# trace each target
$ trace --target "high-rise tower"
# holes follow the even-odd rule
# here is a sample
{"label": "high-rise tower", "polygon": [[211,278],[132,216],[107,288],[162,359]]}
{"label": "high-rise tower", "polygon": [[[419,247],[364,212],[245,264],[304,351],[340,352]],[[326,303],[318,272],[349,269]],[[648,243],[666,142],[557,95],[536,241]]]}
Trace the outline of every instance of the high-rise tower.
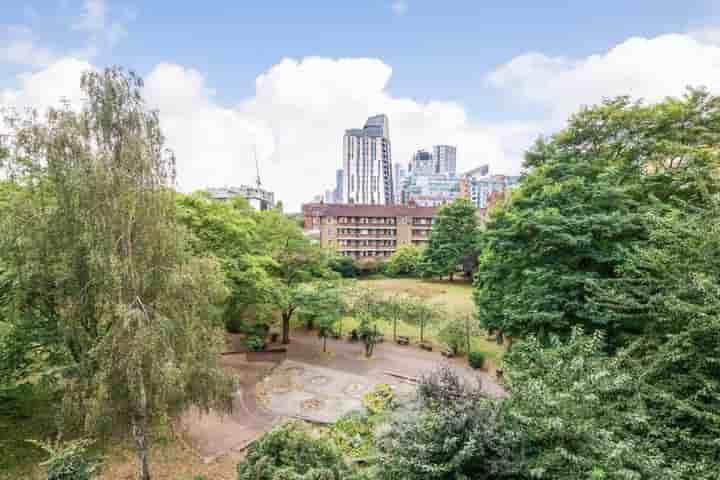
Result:
{"label": "high-rise tower", "polygon": [[381,114],[369,118],[362,129],[350,129],[345,131],[343,142],[343,158],[344,180],[343,203],[387,205],[394,203],[394,191],[392,165],[391,148],[388,116]]}

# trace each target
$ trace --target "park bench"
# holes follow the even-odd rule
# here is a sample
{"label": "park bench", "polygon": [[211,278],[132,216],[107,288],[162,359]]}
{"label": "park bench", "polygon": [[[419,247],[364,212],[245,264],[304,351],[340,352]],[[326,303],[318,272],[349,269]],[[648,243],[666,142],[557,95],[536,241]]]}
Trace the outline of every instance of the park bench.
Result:
{"label": "park bench", "polygon": [[398,336],[396,340],[399,345],[409,345],[410,341],[410,338],[407,336]]}
{"label": "park bench", "polygon": [[353,329],[348,335],[348,341],[351,342],[355,342],[359,341],[359,335],[356,329]]}
{"label": "park bench", "polygon": [[433,349],[433,344],[428,341],[421,341],[423,342],[419,342],[418,345],[421,349],[429,351],[432,351]]}
{"label": "park bench", "polygon": [[446,347],[441,350],[441,355],[448,358],[452,358],[455,356],[455,352],[454,349],[447,347]]}

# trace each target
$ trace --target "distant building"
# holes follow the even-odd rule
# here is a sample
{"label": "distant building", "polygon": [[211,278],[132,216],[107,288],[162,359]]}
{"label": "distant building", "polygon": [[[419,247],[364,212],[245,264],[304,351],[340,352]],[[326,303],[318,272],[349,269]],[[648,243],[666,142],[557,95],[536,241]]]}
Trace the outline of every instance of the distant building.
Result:
{"label": "distant building", "polygon": [[441,174],[456,175],[456,147],[445,145],[437,145],[433,147],[433,158],[435,170],[434,173]]}
{"label": "distant building", "polygon": [[264,189],[245,185],[237,187],[230,187],[208,188],[206,191],[212,200],[222,201],[226,201],[238,196],[244,197],[255,210],[267,210],[273,208],[275,205],[274,193]]}
{"label": "distant building", "polygon": [[490,200],[494,195],[499,194],[503,199],[507,192],[519,185],[520,177],[516,176],[496,175],[489,175],[481,177],[464,177],[461,181],[461,196],[468,198],[473,202],[478,209],[486,209],[491,207]]}
{"label": "distant building", "polygon": [[465,177],[480,177],[487,176],[489,173],[489,165],[485,164],[464,173],[462,176]]}
{"label": "distant building", "polygon": [[343,203],[344,193],[344,170],[339,168],[336,172],[336,184],[334,194],[334,203]]}
{"label": "distant building", "polygon": [[324,196],[324,202],[327,203],[335,203],[335,191],[333,190],[326,190]]}
{"label": "distant building", "polygon": [[406,179],[407,175],[407,170],[399,163],[395,163],[394,168],[393,175],[394,185],[395,203],[400,204],[404,203],[403,198],[403,192]]}
{"label": "distant building", "polygon": [[389,129],[389,121],[387,115],[379,115],[368,118],[362,129],[352,129],[346,130],[343,140],[343,167],[344,172],[343,191],[343,203],[383,205],[394,204],[394,199],[391,148]]}
{"label": "distant building", "polygon": [[436,168],[432,153],[421,149],[414,154],[411,161],[411,174],[415,176],[430,175],[436,173]]}
{"label": "distant building", "polygon": [[304,228],[307,236],[318,239],[322,246],[336,250],[339,254],[358,258],[375,257],[390,257],[399,246],[411,244],[421,246],[428,242],[436,212],[436,208],[391,205],[325,204],[321,203],[303,204]]}

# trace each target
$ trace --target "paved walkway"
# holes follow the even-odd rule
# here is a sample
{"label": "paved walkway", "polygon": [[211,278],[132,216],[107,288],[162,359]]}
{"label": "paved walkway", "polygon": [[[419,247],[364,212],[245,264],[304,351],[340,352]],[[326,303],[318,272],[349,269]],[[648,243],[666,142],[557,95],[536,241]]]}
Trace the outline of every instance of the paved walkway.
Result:
{"label": "paved walkway", "polygon": [[[241,449],[272,428],[275,423],[285,417],[294,415],[314,420],[312,413],[297,411],[293,405],[298,402],[287,402],[282,400],[321,390],[311,384],[313,378],[322,376],[334,379],[346,377],[350,383],[371,385],[381,383],[396,384],[403,383],[402,377],[420,377],[443,365],[450,366],[468,381],[479,382],[486,393],[496,397],[504,396],[504,390],[485,372],[471,370],[460,362],[442,357],[439,352],[426,352],[415,346],[400,346],[387,342],[377,345],[372,359],[365,359],[363,343],[352,343],[342,340],[327,340],[328,353],[323,353],[321,341],[314,332],[294,331],[286,353],[252,353],[223,356],[222,363],[240,377],[240,388],[235,396],[232,413],[222,416],[212,412],[203,415],[195,411],[186,412],[182,420],[201,455],[208,461],[233,449]],[[268,382],[262,380],[269,376],[277,366],[287,361],[274,377],[282,379],[282,368],[301,365],[314,366],[317,374],[312,374],[302,386],[288,384],[288,392],[282,391],[273,405],[265,392]],[[342,412],[330,412],[333,407],[329,404],[316,420],[330,421],[345,410],[348,405],[357,405],[358,401],[352,399],[352,392],[342,397],[343,388],[333,390],[333,405],[337,405]],[[236,337],[229,339],[231,345],[239,345]],[[265,400],[266,405],[258,405],[258,395]]]}

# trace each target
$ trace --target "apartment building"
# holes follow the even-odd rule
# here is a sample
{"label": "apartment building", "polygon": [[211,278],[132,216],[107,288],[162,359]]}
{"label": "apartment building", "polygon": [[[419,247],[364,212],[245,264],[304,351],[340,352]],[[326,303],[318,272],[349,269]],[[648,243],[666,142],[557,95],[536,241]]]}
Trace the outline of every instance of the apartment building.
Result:
{"label": "apartment building", "polygon": [[388,118],[385,114],[369,117],[363,128],[346,130],[343,140],[343,165],[344,177],[343,182],[342,203],[384,205],[393,204],[395,200],[392,170],[392,160]]}
{"label": "apartment building", "polygon": [[319,240],[322,246],[334,249],[342,255],[359,258],[370,257],[390,257],[400,246],[410,244],[422,246],[428,242],[437,209],[432,207],[417,207],[394,205],[372,205],[311,203],[303,205],[304,227],[306,232]]}

